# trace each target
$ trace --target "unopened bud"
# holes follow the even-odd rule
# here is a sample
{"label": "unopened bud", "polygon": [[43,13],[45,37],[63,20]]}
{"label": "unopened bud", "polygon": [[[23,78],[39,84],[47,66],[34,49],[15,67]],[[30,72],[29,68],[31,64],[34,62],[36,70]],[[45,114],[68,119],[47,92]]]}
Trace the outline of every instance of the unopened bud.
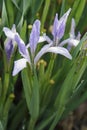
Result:
{"label": "unopened bud", "polygon": [[50,81],[50,84],[52,84],[52,86],[55,82],[52,78]]}

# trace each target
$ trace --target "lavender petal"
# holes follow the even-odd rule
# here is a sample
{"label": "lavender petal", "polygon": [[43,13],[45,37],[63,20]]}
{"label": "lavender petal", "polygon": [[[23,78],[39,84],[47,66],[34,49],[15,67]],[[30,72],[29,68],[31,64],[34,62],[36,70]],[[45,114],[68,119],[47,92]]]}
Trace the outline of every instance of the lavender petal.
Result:
{"label": "lavender petal", "polygon": [[40,21],[38,20],[36,20],[33,25],[33,26],[30,36],[30,42],[29,40],[30,46],[31,54],[34,54],[36,49],[37,44],[39,40],[40,32]]}
{"label": "lavender petal", "polygon": [[56,26],[57,30],[57,38],[60,39],[63,37],[65,30],[67,19],[71,10],[70,8],[61,18],[59,21],[57,28]]}
{"label": "lavender petal", "polygon": [[15,35],[15,41],[17,42],[18,46],[19,52],[24,58],[28,59],[29,63],[30,61],[30,57],[26,46],[25,45],[24,41],[21,39],[19,35]]}
{"label": "lavender petal", "polygon": [[52,34],[54,38],[54,41],[56,39],[57,35],[57,27],[59,22],[58,19],[58,14],[56,14],[54,21],[53,27]]}
{"label": "lavender petal", "polygon": [[5,50],[7,58],[8,62],[9,61],[14,50],[13,41],[13,40],[7,38],[5,42]]}

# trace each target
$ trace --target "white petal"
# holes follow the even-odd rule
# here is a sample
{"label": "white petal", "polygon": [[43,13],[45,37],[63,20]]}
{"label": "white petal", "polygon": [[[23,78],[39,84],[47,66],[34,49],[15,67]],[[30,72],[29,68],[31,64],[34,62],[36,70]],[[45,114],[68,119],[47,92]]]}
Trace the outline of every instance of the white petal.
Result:
{"label": "white petal", "polygon": [[12,29],[11,29],[13,33],[16,33],[16,26],[17,25],[13,24]]}
{"label": "white petal", "polygon": [[8,38],[14,39],[15,33],[12,32],[9,28],[5,27],[4,26],[3,30],[5,34]]}
{"label": "white petal", "polygon": [[38,43],[41,42],[47,41],[46,40],[44,36],[40,36],[39,39]]}
{"label": "white petal", "polygon": [[69,38],[65,40],[60,43],[59,46],[63,46],[67,44],[71,46],[77,47],[76,46],[78,45],[79,41],[79,40],[71,38]]}
{"label": "white petal", "polygon": [[63,47],[51,47],[46,51],[48,52],[57,53],[55,54],[60,54],[70,59],[72,59],[72,57],[68,51],[68,50]]}
{"label": "white petal", "polygon": [[13,76],[17,75],[20,71],[26,67],[26,64],[27,60],[23,58],[14,62],[14,68],[12,74]]}
{"label": "white petal", "polygon": [[71,40],[67,43],[71,46],[72,46],[76,47],[79,43],[79,40],[73,39],[69,39]]}
{"label": "white petal", "polygon": [[72,18],[71,28],[70,33],[70,38],[75,38],[75,28],[76,26],[74,18]]}

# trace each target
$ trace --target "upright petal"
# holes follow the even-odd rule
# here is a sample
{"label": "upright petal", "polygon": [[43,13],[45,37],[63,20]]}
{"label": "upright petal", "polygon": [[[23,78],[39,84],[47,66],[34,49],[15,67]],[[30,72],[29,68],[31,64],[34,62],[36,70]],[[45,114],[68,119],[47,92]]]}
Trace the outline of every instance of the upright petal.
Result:
{"label": "upright petal", "polygon": [[70,33],[70,38],[75,38],[75,28],[76,26],[74,18],[72,18],[71,26]]}
{"label": "upright petal", "polygon": [[26,64],[27,60],[23,58],[23,59],[18,60],[14,62],[14,66],[12,74],[14,76],[18,74],[19,72],[25,68],[26,68]]}
{"label": "upright petal", "polygon": [[16,33],[16,28],[15,24],[13,24],[12,29],[11,29],[13,33]]}
{"label": "upright petal", "polygon": [[36,20],[33,25],[33,26],[30,36],[30,41],[29,39],[31,53],[34,54],[36,49],[37,44],[39,40],[40,32],[40,21],[38,20]]}
{"label": "upright petal", "polygon": [[58,21],[58,15],[57,13],[54,20],[53,27],[52,34],[54,38],[54,40],[56,40],[57,34],[57,27],[59,22]]}
{"label": "upright petal", "polygon": [[76,39],[80,41],[81,35],[79,31],[76,37]]}
{"label": "upright petal", "polygon": [[56,27],[57,31],[57,38],[60,39],[63,37],[65,30],[67,19],[71,10],[70,8],[60,19],[58,23],[58,26]]}

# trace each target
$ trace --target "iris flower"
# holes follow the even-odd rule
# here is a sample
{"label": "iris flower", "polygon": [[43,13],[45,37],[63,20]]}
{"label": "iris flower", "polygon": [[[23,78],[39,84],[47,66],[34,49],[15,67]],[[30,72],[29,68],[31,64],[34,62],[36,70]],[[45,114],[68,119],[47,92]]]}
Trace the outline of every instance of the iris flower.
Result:
{"label": "iris flower", "polygon": [[[14,50],[15,43],[14,39],[8,36],[7,37],[6,41],[5,39],[5,45],[4,43],[6,55],[7,57],[8,62],[9,61]],[[13,35],[11,34],[13,33],[15,36],[16,32],[16,29],[14,24],[11,30],[5,27],[4,27],[3,31],[5,32],[6,36],[9,31],[9,35]],[[10,30],[12,32],[12,33],[10,34]]]}
{"label": "iris flower", "polygon": [[24,69],[27,65],[26,63],[28,62],[30,65],[32,69],[32,65],[36,66],[36,65],[38,61],[41,57],[43,55],[48,52],[57,53],[55,54],[60,54],[70,59],[72,59],[72,57],[68,51],[68,50],[63,47],[56,47],[58,46],[53,47],[52,44],[54,43],[50,42],[50,44],[44,45],[38,53],[36,53],[37,44],[46,40],[47,39],[43,37],[45,36],[40,36],[40,21],[38,20],[36,20],[33,25],[32,30],[30,34],[29,43],[28,45],[25,45],[24,41],[21,38],[18,33],[14,34],[11,30],[7,29],[10,31],[5,30],[8,32],[5,32],[6,36],[11,38],[11,39],[15,40],[18,45],[19,52],[23,58],[20,59],[14,62],[13,76],[14,76],[19,73],[22,69]]}
{"label": "iris flower", "polygon": [[49,43],[53,43],[52,44],[51,46],[62,47],[66,44],[68,44],[67,50],[68,49],[69,51],[72,46],[77,46],[80,40],[80,36],[81,36],[79,32],[78,31],[78,35],[76,37],[75,34],[75,21],[73,18],[72,20],[70,33],[70,37],[69,38],[62,41],[60,40],[63,38],[65,30],[67,20],[71,10],[70,8],[59,20],[58,18],[58,14],[56,14],[54,21],[52,32],[53,38],[53,40],[52,40],[47,36],[43,36],[45,37],[47,42]]}

